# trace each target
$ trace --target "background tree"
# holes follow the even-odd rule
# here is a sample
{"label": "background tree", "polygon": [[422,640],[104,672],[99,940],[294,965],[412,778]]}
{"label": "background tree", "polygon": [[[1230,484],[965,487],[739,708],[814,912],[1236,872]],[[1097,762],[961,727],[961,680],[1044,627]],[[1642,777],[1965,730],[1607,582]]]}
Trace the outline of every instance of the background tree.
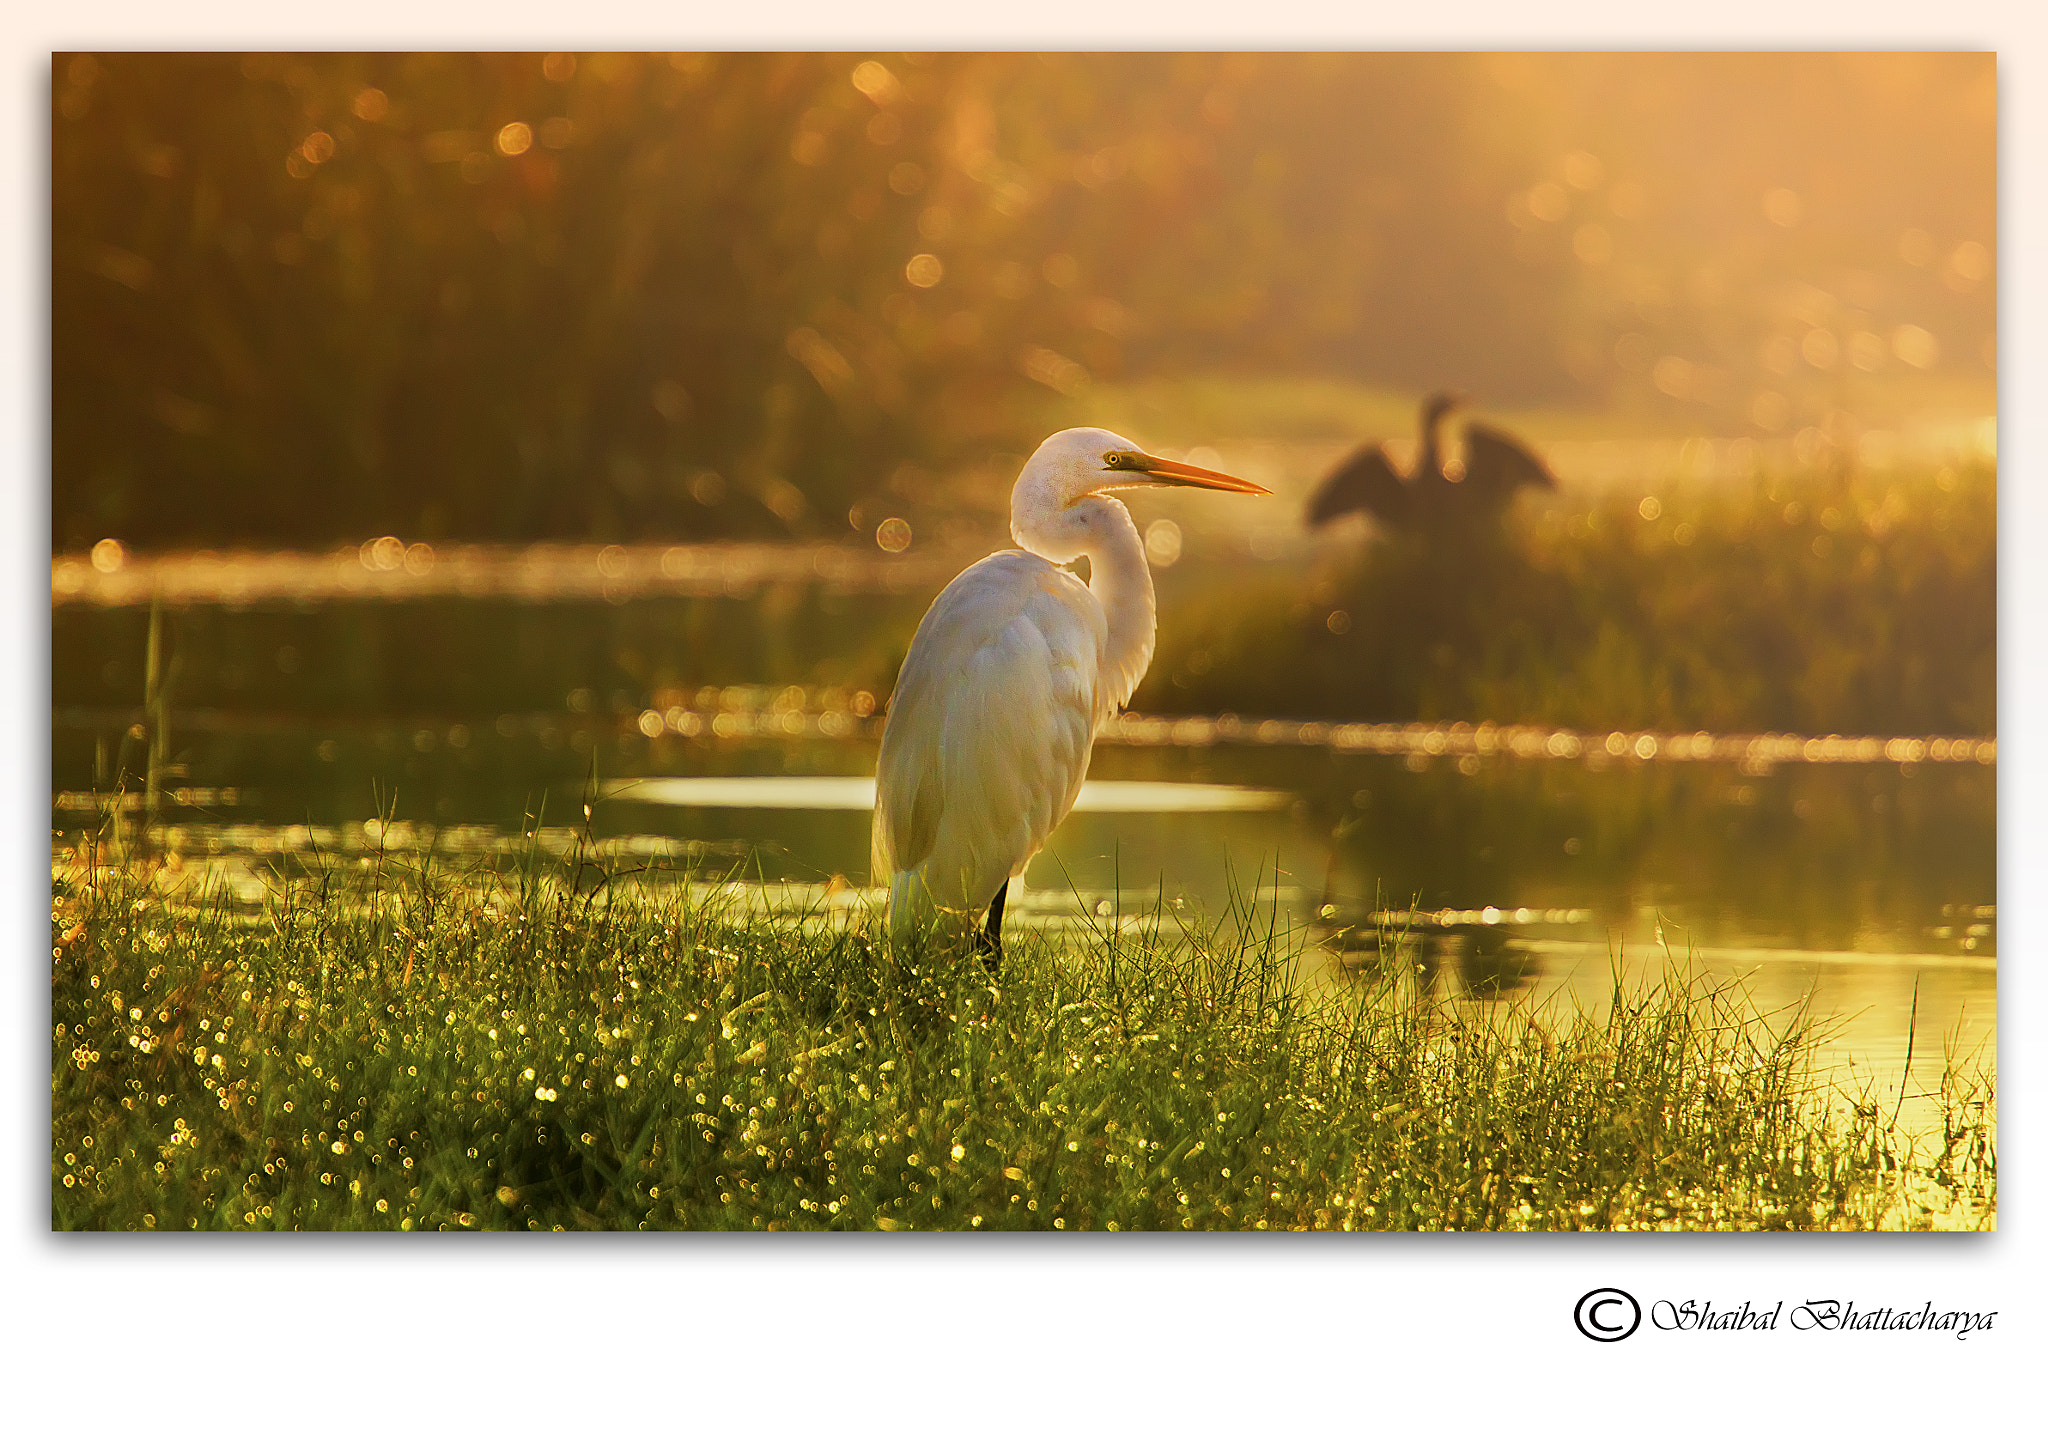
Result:
{"label": "background tree", "polygon": [[391,530],[426,539],[691,539],[836,534],[869,496],[994,502],[1041,428],[1033,399],[1098,381],[1204,373],[1330,377],[1412,391],[1454,382],[1497,402],[1659,406],[1719,432],[1776,432],[1881,408],[1888,376],[1986,386],[1993,323],[1993,64],[1990,56],[852,55],[126,55],[57,57],[52,162],[53,540],[72,549],[111,532],[137,544],[323,544]]}

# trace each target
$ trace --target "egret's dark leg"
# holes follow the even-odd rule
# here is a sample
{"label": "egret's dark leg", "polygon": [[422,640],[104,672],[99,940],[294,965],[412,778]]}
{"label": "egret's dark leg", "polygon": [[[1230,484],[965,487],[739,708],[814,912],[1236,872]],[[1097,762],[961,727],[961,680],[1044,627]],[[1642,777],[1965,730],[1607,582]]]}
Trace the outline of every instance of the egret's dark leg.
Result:
{"label": "egret's dark leg", "polygon": [[976,950],[983,954],[985,963],[992,974],[999,969],[1002,955],[1001,938],[1002,915],[1008,887],[1007,880],[996,894],[988,910],[985,928],[977,937]]}

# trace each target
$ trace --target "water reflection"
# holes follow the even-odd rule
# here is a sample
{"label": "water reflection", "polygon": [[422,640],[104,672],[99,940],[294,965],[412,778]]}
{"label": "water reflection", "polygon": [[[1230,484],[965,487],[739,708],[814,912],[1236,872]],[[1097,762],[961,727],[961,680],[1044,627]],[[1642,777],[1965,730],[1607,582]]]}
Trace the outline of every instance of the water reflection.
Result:
{"label": "water reflection", "polygon": [[1335,836],[1324,882],[1332,900],[1353,906],[1415,903],[1425,908],[1591,908],[1607,927],[1638,934],[1673,923],[1701,945],[1873,952],[1995,952],[1990,919],[1955,923],[1956,910],[1993,904],[1995,776],[1978,767],[1798,766],[1759,776],[1722,763],[1588,769],[1580,765],[1497,763],[1468,774],[1444,764],[1419,772],[1383,761],[1349,766],[1349,792],[1327,783],[1309,791],[1317,822]]}
{"label": "water reflection", "polygon": [[[665,805],[678,808],[788,809],[871,812],[875,801],[875,780],[868,777],[757,777],[691,778],[659,777],[610,781],[600,787],[600,795],[618,802]],[[1266,810],[1287,806],[1288,794],[1229,785],[1107,780],[1084,783],[1072,807],[1073,812],[1157,813],[1162,812],[1204,813]]]}
{"label": "water reflection", "polygon": [[[1882,954],[1995,955],[1995,770],[1980,764],[1783,764],[1763,774],[1718,761],[1606,766],[1496,756],[1472,766],[1312,747],[1215,745],[1190,748],[1106,743],[1098,748],[1087,797],[1024,877],[1033,887],[1157,891],[1221,910],[1237,891],[1273,897],[1304,921],[1328,906],[1348,923],[1380,910],[1501,912],[1507,929],[1533,931],[1521,912],[1583,911],[1577,922],[1647,942],[1663,924],[1698,946]],[[847,716],[857,736],[829,739],[815,721],[693,737],[547,715],[516,724],[306,723],[283,714],[204,724],[185,714],[165,797],[176,820],[286,825],[360,823],[392,803],[410,821],[519,831],[539,816],[576,814],[595,778],[599,831],[757,844],[775,877],[866,879],[873,727]],[[72,830],[96,821],[95,787],[139,757],[134,739],[88,714],[53,733],[54,824]]]}

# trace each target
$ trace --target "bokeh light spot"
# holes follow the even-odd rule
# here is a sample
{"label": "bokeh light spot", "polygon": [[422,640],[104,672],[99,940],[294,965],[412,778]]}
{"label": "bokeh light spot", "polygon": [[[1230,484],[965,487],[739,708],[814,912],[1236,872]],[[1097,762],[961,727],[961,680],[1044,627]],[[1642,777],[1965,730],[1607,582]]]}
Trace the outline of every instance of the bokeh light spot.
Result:
{"label": "bokeh light spot", "polygon": [[395,572],[402,567],[406,547],[403,541],[394,536],[385,535],[366,542],[359,548],[359,560],[363,568],[375,572]]}
{"label": "bokeh light spot", "polygon": [[1604,167],[1598,157],[1589,152],[1581,150],[1571,152],[1564,157],[1562,168],[1565,181],[1573,188],[1582,191],[1591,191],[1600,185],[1605,175]]}
{"label": "bokeh light spot", "polygon": [[1180,528],[1173,520],[1163,518],[1152,521],[1146,528],[1144,539],[1146,555],[1155,568],[1169,568],[1181,558],[1183,550],[1183,537]]}
{"label": "bokeh light spot", "polygon": [[1541,221],[1552,222],[1560,220],[1568,213],[1570,202],[1564,187],[1552,181],[1545,181],[1529,190],[1527,201],[1529,212]]}
{"label": "bokeh light spot", "polygon": [[889,69],[878,61],[868,60],[856,66],[851,75],[851,81],[855,88],[876,104],[889,104],[902,97],[902,86]]}
{"label": "bokeh light spot", "polygon": [[1858,369],[1868,372],[1881,368],[1887,355],[1887,347],[1881,337],[1867,330],[1860,330],[1851,335],[1848,344],[1848,353],[1851,364]]}
{"label": "bokeh light spot", "polygon": [[663,378],[652,386],[650,396],[652,405],[662,417],[672,423],[678,423],[689,416],[691,409],[691,401],[688,392],[680,382],[672,378]]}
{"label": "bokeh light spot", "polygon": [[1925,328],[1911,323],[1895,328],[1892,338],[1892,351],[1900,361],[1915,368],[1924,369],[1931,367],[1939,358],[1939,345],[1935,336]]}
{"label": "bokeh light spot", "polygon": [[1952,290],[1966,290],[1986,278],[1991,273],[1991,258],[1988,250],[1981,242],[1965,241],[1956,246],[1949,256],[1943,279]]}

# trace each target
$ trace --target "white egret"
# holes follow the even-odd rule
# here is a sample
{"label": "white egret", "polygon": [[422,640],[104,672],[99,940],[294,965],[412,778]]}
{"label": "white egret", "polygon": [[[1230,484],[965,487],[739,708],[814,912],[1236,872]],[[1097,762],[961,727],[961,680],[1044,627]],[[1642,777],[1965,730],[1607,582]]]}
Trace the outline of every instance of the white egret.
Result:
{"label": "white egret", "polygon": [[[879,755],[872,846],[875,880],[888,882],[890,931],[904,935],[939,912],[969,917],[988,910],[978,946],[999,961],[1002,907],[1008,886],[1071,808],[1085,776],[1097,728],[1125,704],[1145,673],[1155,646],[1156,602],[1144,545],[1128,510],[1106,490],[1180,485],[1253,495],[1271,492],[1249,481],[1148,454],[1126,439],[1100,428],[1075,428],[1048,437],[1025,464],[1011,495],[1011,534],[1021,549],[998,552],[965,569],[939,594],[917,629],[888,707]],[[1084,556],[1091,569],[1086,583],[1065,566]]]}

